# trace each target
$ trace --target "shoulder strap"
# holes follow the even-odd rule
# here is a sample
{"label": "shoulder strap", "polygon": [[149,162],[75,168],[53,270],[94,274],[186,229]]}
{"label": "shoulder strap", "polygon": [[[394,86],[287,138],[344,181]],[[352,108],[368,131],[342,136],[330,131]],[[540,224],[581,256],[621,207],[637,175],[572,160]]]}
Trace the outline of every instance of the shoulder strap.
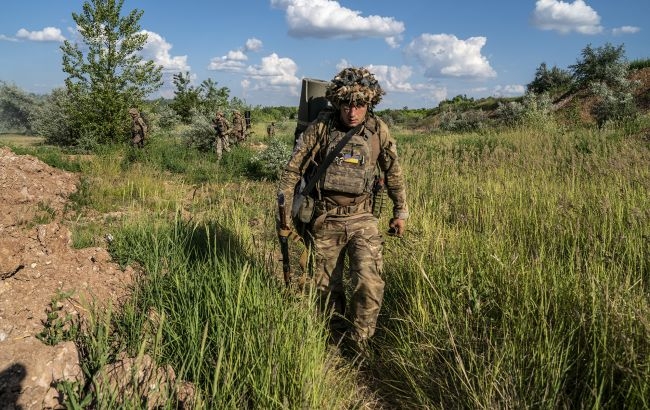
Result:
{"label": "shoulder strap", "polygon": [[316,184],[320,179],[325,171],[333,161],[334,159],[351,138],[353,136],[360,131],[364,124],[360,124],[348,131],[332,150],[318,167],[313,177],[309,181],[300,194],[305,195],[305,196],[309,194]]}

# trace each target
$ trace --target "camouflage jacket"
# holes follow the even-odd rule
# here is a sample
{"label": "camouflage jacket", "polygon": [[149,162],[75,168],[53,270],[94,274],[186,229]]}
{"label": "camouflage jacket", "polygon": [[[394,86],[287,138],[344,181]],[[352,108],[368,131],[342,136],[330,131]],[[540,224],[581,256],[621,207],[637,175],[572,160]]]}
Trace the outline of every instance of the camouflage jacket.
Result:
{"label": "camouflage jacket", "polygon": [[[295,188],[303,176],[309,175],[318,164],[322,162],[331,146],[337,142],[332,137],[347,131],[338,118],[338,112],[328,110],[321,113],[317,119],[309,125],[305,131],[299,137],[291,157],[284,169],[277,189],[284,194],[288,204],[292,203]],[[369,159],[383,172],[388,195],[393,203],[393,218],[407,219],[409,215],[406,199],[406,192],[403,174],[398,158],[396,142],[391,136],[387,125],[377,117],[369,113],[364,125],[362,133],[371,134],[378,142],[378,146],[374,153],[377,157]],[[322,195],[328,195],[316,188],[311,195],[318,199]]]}
{"label": "camouflage jacket", "polygon": [[234,115],[232,122],[232,127],[234,136],[237,140],[241,141],[245,139],[246,126],[246,122],[244,117],[240,115]]}
{"label": "camouflage jacket", "polygon": [[138,117],[132,118],[131,133],[133,139],[141,140],[140,139],[144,140],[146,136],[147,130],[147,126],[141,116],[136,116]]}
{"label": "camouflage jacket", "polygon": [[224,116],[216,116],[213,120],[212,124],[214,129],[216,130],[218,138],[219,137],[225,137],[229,134],[230,130],[230,126],[228,121],[227,120]]}

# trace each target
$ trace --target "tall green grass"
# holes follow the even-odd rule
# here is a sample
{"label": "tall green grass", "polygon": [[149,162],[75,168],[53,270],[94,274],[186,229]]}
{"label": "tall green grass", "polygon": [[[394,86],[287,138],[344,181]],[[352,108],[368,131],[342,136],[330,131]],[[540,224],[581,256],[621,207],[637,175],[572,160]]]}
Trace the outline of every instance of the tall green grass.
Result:
{"label": "tall green grass", "polygon": [[387,282],[382,341],[387,354],[373,364],[384,388],[384,395],[400,405],[429,408],[621,408],[648,408],[650,394],[650,307],[648,301],[650,217],[650,153],[647,141],[613,133],[602,134],[590,131],[542,133],[530,128],[497,134],[490,144],[476,144],[486,136],[422,137],[401,150],[408,173],[413,219],[410,224],[415,234],[388,243]]}
{"label": "tall green grass", "polygon": [[[309,292],[288,292],[280,285],[274,216],[274,183],[248,180],[237,155],[248,156],[245,150],[231,156],[232,169],[215,162],[210,156],[183,152],[179,145],[158,146],[160,153],[123,162],[128,155],[121,151],[99,156],[81,166],[88,185],[78,202],[85,207],[121,215],[109,222],[114,239],[109,248],[116,262],[136,266],[142,272],[126,305],[106,320],[97,320],[85,340],[85,365],[90,375],[121,350],[150,353],[159,364],[171,364],[181,379],[194,383],[198,391],[197,408],[552,408],[650,408],[650,314],[648,282],[650,278],[650,148],[648,141],[623,129],[569,130],[548,122],[532,127],[469,134],[397,135],[401,160],[406,172],[411,218],[404,238],[386,237],[385,252],[386,293],[377,331],[364,364],[348,361],[327,345],[325,327]],[[381,220],[387,226],[389,214]]]}

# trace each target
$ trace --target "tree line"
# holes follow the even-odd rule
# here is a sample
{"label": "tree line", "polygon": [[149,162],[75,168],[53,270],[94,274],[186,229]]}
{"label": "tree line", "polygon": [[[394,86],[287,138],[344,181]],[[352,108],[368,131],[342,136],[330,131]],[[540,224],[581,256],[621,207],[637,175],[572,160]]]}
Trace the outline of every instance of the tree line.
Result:
{"label": "tree line", "polygon": [[[128,108],[135,107],[143,111],[146,120],[161,128],[171,128],[179,124],[189,125],[192,130],[186,132],[191,145],[193,140],[203,141],[197,147],[205,145],[202,135],[210,132],[209,121],[216,111],[250,110],[246,103],[236,97],[230,98],[230,90],[211,79],[204,80],[197,86],[193,85],[188,72],[173,75],[174,97],[170,100],[159,99],[152,101],[146,98],[162,87],[162,67],[149,60],[144,60],[138,53],[146,45],[147,35],[141,32],[139,23],[144,11],[137,9],[122,14],[123,0],[84,1],[81,13],[71,13],[81,36],[81,44],[66,40],[61,47],[63,71],[67,74],[64,87],[43,96],[27,93],[14,85],[0,81],[0,127],[44,136],[46,143],[92,151],[100,145],[127,141],[129,133]],[[415,110],[383,110],[379,114],[390,123],[413,124],[433,115],[438,115],[441,128],[453,131],[474,129],[484,123],[486,107],[493,110],[507,122],[514,122],[533,105],[539,107],[568,94],[583,91],[597,97],[598,102],[591,111],[599,126],[609,121],[619,121],[634,117],[636,113],[633,95],[635,84],[628,79],[630,69],[650,66],[648,60],[628,63],[623,45],[614,46],[608,43],[601,47],[585,46],[577,63],[565,69],[541,63],[535,72],[533,79],[526,87],[526,96],[511,101],[500,99],[477,101],[462,95],[441,102],[436,108]],[[275,109],[256,107],[261,116],[273,121],[275,114],[293,118],[296,110],[289,107]]]}

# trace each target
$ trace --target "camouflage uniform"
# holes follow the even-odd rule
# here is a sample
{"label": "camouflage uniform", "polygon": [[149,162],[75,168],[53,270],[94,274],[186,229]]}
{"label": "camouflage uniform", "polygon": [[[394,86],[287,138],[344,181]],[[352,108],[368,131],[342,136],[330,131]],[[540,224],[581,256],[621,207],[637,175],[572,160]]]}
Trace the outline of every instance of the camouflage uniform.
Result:
{"label": "camouflage uniform", "polygon": [[232,132],[234,142],[237,143],[245,141],[246,137],[246,129],[247,131],[246,122],[244,116],[238,111],[234,111],[233,115],[232,124],[233,134]]}
{"label": "camouflage uniform", "polygon": [[[365,117],[364,126],[347,144],[321,178],[311,196],[315,198],[315,214],[310,224],[309,241],[313,251],[314,281],[324,307],[333,314],[331,323],[334,332],[351,330],[351,338],[357,341],[364,341],[374,334],[384,292],[382,247],[383,239],[378,227],[378,220],[372,213],[372,188],[373,176],[377,166],[384,173],[388,195],[394,204],[392,221],[401,220],[400,232],[408,215],[404,179],[398,159],[395,140],[391,136],[386,124],[369,111]],[[351,127],[346,125],[337,111],[326,110],[300,135],[293,153],[284,170],[279,183],[279,190],[291,204],[296,185],[302,177],[312,172],[311,166],[312,162],[321,163],[328,153]],[[382,92],[377,83],[374,98],[368,99],[368,91],[362,100],[355,100],[354,95],[359,89],[346,89],[341,92],[346,100],[351,97],[353,101],[374,106]],[[349,260],[349,273],[353,289],[349,309],[343,285],[344,261],[346,253]],[[353,78],[357,79],[368,72],[364,69],[353,69]],[[337,109],[342,99],[329,95],[329,99]],[[335,89],[338,85],[334,82],[331,87]]]}
{"label": "camouflage uniform", "polygon": [[274,136],[275,134],[275,124],[276,123],[272,122],[268,125],[267,126],[267,138],[270,138]]}
{"label": "camouflage uniform", "polygon": [[132,108],[128,110],[132,118],[131,131],[131,142],[134,147],[143,148],[145,142],[147,131],[147,126],[136,108]]}
{"label": "camouflage uniform", "polygon": [[222,158],[223,151],[230,152],[229,136],[230,132],[230,125],[221,111],[217,112],[212,124],[214,129],[216,133],[215,148],[216,155],[218,160]]}

